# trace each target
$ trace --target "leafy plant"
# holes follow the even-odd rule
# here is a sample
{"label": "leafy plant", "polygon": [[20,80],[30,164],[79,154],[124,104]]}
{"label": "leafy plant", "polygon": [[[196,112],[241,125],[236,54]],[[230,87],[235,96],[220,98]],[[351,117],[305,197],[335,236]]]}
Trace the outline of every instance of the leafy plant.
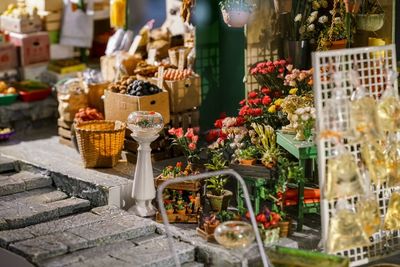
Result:
{"label": "leafy plant", "polygon": [[254,144],[258,147],[261,152],[262,150],[262,156],[261,160],[263,164],[267,167],[272,168],[277,164],[278,158],[280,154],[280,151],[277,145],[276,139],[276,135],[274,130],[271,126],[253,123],[252,122],[251,126],[254,130],[257,136],[256,138],[253,138]]}
{"label": "leafy plant", "polygon": [[176,205],[176,209],[179,210],[185,210],[185,206],[182,202],[181,204]]}
{"label": "leafy plant", "polygon": [[236,217],[236,213],[232,211],[226,210],[224,210],[220,212],[217,215],[217,217],[220,222],[224,222],[232,220]]}
{"label": "leafy plant", "polygon": [[172,203],[169,203],[165,205],[165,209],[168,210],[173,210],[173,206]]}
{"label": "leafy plant", "polygon": [[[207,188],[211,190],[214,195],[218,196],[222,196],[224,193],[224,188],[228,180],[226,177],[220,175],[218,176],[214,176],[207,179]],[[224,158],[222,153],[218,152],[217,152],[212,153],[212,154],[210,163],[205,164],[205,166],[208,170],[213,171],[217,171],[226,168],[227,162]]]}
{"label": "leafy plant", "polygon": [[228,11],[232,10],[236,10],[252,12],[254,5],[250,3],[246,0],[224,0],[219,2],[219,5],[221,9],[224,9]]}
{"label": "leafy plant", "polygon": [[384,13],[384,12],[378,0],[362,0],[361,3],[360,7],[359,14],[365,14],[363,15],[370,14],[380,14]]}
{"label": "leafy plant", "polygon": [[257,147],[253,146],[246,147],[248,148],[238,150],[238,157],[239,159],[248,160],[257,159],[260,153],[259,149]]}

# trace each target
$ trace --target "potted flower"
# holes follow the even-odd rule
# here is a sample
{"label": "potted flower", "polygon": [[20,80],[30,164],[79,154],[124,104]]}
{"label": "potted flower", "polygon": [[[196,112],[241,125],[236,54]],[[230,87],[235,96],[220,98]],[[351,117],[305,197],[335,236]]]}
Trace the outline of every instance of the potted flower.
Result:
{"label": "potted flower", "polygon": [[172,203],[169,203],[165,205],[166,212],[169,216],[170,215],[174,213],[174,209]]}
{"label": "potted flower", "polygon": [[[231,191],[227,190],[224,188],[229,178],[222,176],[214,176],[207,179],[207,188],[209,190],[206,195],[210,202],[212,210],[217,211],[226,210],[233,195]],[[216,152],[212,153],[212,154],[210,163],[204,165],[208,170],[213,171],[221,170],[226,168],[227,162],[223,157],[223,153]]]}
{"label": "potted flower", "polygon": [[267,125],[252,123],[251,126],[254,130],[256,138],[252,138],[252,142],[258,147],[261,152],[262,150],[262,156],[261,161],[263,165],[270,169],[275,167],[278,161],[278,158],[280,154],[280,151],[276,142],[276,135],[274,130],[271,126]]}
{"label": "potted flower", "polygon": [[176,207],[177,213],[180,215],[185,215],[186,213],[186,209],[184,203],[180,203],[182,204],[177,204]]}
{"label": "potted flower", "polygon": [[246,0],[224,0],[219,3],[224,21],[229,27],[238,28],[240,28],[247,24],[248,21],[253,9],[253,5]]}
{"label": "potted flower", "polygon": [[193,202],[191,202],[187,204],[187,212],[188,214],[192,214],[193,212],[194,205]]}
{"label": "potted flower", "polygon": [[199,136],[194,133],[194,129],[189,127],[185,133],[182,128],[173,128],[168,131],[168,132],[172,137],[172,145],[174,146],[178,146],[182,151],[187,160],[188,164],[192,169],[192,171],[195,166],[193,165],[200,160],[200,159],[199,155],[201,151],[200,150],[197,146],[197,141],[198,143]]}
{"label": "potted flower", "polygon": [[249,146],[248,148],[242,149],[237,150],[237,157],[241,165],[246,165],[248,166],[255,165],[259,154],[261,152],[254,146]]}
{"label": "potted flower", "polygon": [[[268,244],[274,243],[278,241],[280,236],[279,234],[280,230],[279,226],[279,222],[281,219],[279,214],[275,212],[270,211],[269,209],[265,207],[261,212],[256,215],[256,220],[261,237],[265,245],[270,245]],[[248,211],[246,214],[246,220],[250,220],[249,216],[250,218]]]}
{"label": "potted flower", "polygon": [[203,226],[206,233],[210,235],[213,234],[216,228],[220,223],[220,222],[216,217],[214,214],[209,217],[204,219],[204,223]]}
{"label": "potted flower", "polygon": [[378,31],[383,27],[384,23],[385,14],[378,0],[362,0],[359,12],[356,16],[356,21],[357,29],[365,31]]}

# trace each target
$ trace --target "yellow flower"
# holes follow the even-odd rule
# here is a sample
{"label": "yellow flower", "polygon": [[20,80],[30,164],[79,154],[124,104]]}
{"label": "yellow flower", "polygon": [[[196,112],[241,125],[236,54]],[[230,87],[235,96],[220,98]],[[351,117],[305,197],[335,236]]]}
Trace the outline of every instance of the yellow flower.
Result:
{"label": "yellow flower", "polygon": [[291,90],[290,88],[289,94],[291,95],[295,95],[297,93],[298,89],[299,88],[292,88]]}
{"label": "yellow flower", "polygon": [[271,105],[268,109],[268,112],[271,113],[275,113],[276,111],[276,106],[275,105]]}
{"label": "yellow flower", "polygon": [[284,99],[280,98],[280,99],[275,100],[274,104],[279,106],[283,103]]}

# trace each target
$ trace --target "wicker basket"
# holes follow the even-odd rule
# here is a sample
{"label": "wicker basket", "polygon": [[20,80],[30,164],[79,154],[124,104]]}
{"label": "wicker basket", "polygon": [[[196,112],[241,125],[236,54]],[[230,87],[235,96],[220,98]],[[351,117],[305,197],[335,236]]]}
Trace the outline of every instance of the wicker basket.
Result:
{"label": "wicker basket", "polygon": [[119,121],[91,121],[79,123],[75,126],[77,140],[80,153],[86,168],[103,167],[111,167],[115,166],[120,158],[122,149],[124,142],[125,131],[126,125]]}

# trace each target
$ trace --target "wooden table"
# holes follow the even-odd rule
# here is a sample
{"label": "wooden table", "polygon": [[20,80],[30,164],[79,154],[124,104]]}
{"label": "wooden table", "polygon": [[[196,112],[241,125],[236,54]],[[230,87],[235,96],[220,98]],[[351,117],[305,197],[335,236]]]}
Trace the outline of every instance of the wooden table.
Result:
{"label": "wooden table", "polygon": [[[294,139],[295,135],[283,133],[282,131],[277,131],[277,143],[287,151],[299,160],[299,165],[303,170],[303,178],[307,177],[306,176],[305,169],[307,160],[312,160],[313,166],[316,166],[317,148],[314,142],[298,141]],[[301,232],[304,220],[304,213],[311,213],[311,211],[305,207],[304,202],[304,180],[306,179],[301,179],[298,185],[298,219],[297,230]],[[315,212],[315,209],[312,210]]]}

